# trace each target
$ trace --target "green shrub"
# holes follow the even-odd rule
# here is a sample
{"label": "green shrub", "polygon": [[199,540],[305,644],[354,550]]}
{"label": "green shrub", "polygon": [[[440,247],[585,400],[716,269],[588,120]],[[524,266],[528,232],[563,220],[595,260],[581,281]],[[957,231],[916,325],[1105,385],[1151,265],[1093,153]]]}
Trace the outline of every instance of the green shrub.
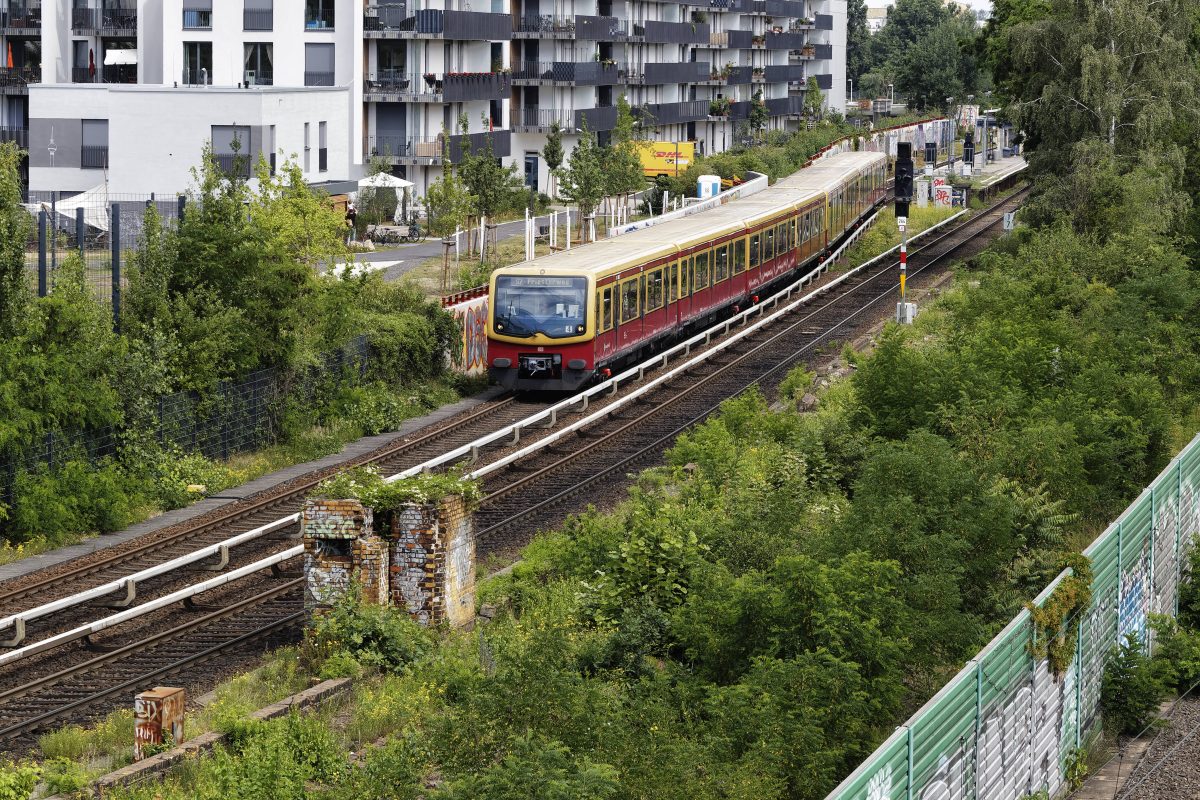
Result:
{"label": "green shrub", "polygon": [[71,534],[82,532],[106,533],[121,529],[131,521],[136,500],[129,492],[129,482],[121,469],[107,459],[94,467],[86,461],[71,459],[54,471],[44,468],[36,472],[19,474],[16,485],[16,501],[13,506],[10,523],[12,534],[20,540],[38,537],[58,541]]}
{"label": "green shrub", "polygon": [[1158,706],[1166,692],[1161,677],[1157,674],[1152,661],[1146,654],[1144,644],[1134,634],[1127,634],[1126,641],[1112,651],[1102,679],[1101,705],[1106,723],[1120,733],[1137,734],[1146,728],[1155,717]]}
{"label": "green shrub", "polygon": [[90,776],[80,763],[67,758],[55,758],[43,764],[44,772],[44,779],[48,789],[53,794],[72,794],[86,787],[90,781]]}
{"label": "green shrub", "polygon": [[1159,676],[1165,685],[1172,687],[1179,692],[1186,692],[1200,681],[1200,631],[1191,631],[1181,628],[1173,618],[1163,615],[1152,615],[1151,623],[1157,635],[1154,660]]}
{"label": "green shrub", "polygon": [[1181,585],[1179,591],[1179,603],[1178,620],[1180,625],[1192,631],[1200,631],[1200,536],[1193,542],[1188,558],[1188,565],[1186,578]]}
{"label": "green shrub", "polygon": [[[199,453],[186,453],[177,447],[169,446],[146,453],[146,468],[149,475],[152,499],[165,511],[183,507],[207,494],[214,494],[236,484],[238,477],[225,465],[208,459]],[[188,491],[188,486],[204,486],[203,492]]]}
{"label": "green shrub", "polygon": [[319,672],[331,659],[335,659],[330,670],[349,668],[347,657],[363,667],[379,669],[388,672],[400,672],[430,649],[434,641],[432,633],[411,619],[401,610],[363,602],[360,591],[355,587],[318,618],[308,631],[303,650],[306,660]]}
{"label": "green shrub", "polygon": [[25,762],[0,763],[0,800],[28,800],[42,773],[41,767]]}

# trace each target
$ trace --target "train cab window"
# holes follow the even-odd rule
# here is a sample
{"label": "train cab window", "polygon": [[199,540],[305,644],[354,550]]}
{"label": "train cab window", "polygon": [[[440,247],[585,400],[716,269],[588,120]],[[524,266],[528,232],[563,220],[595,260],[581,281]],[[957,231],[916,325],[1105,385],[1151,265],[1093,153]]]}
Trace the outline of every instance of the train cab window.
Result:
{"label": "train cab window", "polygon": [[599,331],[602,332],[609,330],[613,327],[612,316],[612,299],[613,289],[611,286],[607,286],[597,292],[597,326]]}
{"label": "train cab window", "polygon": [[761,261],[760,235],[756,234],[750,237],[750,268],[758,267]]}
{"label": "train cab window", "polygon": [[714,249],[713,283],[715,284],[725,280],[729,277],[729,266],[728,262],[729,248],[727,244]]}
{"label": "train cab window", "polygon": [[623,282],[620,287],[620,322],[624,324],[640,317],[639,293],[640,277],[634,277]]}
{"label": "train cab window", "polygon": [[741,274],[746,268],[746,240],[743,238],[737,240],[734,244],[733,267],[733,275]]}
{"label": "train cab window", "polygon": [[775,250],[774,246],[775,242],[774,229],[769,227],[764,233],[763,253],[762,256],[764,262],[773,259],[775,255]]}
{"label": "train cab window", "polygon": [[695,255],[695,267],[693,291],[709,287],[709,253],[705,251]]}
{"label": "train cab window", "polygon": [[668,303],[674,303],[677,301],[679,294],[678,290],[679,286],[679,267],[678,262],[673,262],[670,266],[669,270],[668,287]]}
{"label": "train cab window", "polygon": [[680,299],[689,296],[691,292],[690,282],[690,278],[692,270],[691,257],[680,260]]}
{"label": "train cab window", "polygon": [[646,305],[646,313],[662,308],[664,295],[663,278],[663,270],[659,269],[647,274]]}

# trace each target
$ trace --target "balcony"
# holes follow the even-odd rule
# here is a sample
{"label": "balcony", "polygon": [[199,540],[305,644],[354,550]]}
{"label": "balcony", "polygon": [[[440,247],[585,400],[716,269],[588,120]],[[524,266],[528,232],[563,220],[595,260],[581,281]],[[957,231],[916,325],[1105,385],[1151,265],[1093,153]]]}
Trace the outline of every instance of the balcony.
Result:
{"label": "balcony", "polygon": [[41,30],[42,10],[41,6],[37,4],[26,6],[10,5],[3,27],[4,34],[10,36],[38,36]]}
{"label": "balcony", "polygon": [[522,61],[515,64],[512,73],[512,84],[517,85],[537,86],[542,85],[567,85],[580,86],[613,85],[620,80],[617,66],[610,62],[542,62]]}
{"label": "balcony", "polygon": [[372,135],[367,137],[366,150],[371,157],[380,157],[392,164],[423,165],[439,165],[443,163],[448,149],[451,163],[458,163],[461,159],[464,147],[473,152],[483,149],[490,139],[493,153],[496,157],[505,157],[511,154],[511,137],[509,131],[501,130],[488,133],[471,134],[467,136],[450,136],[448,148],[443,136],[429,137],[411,137],[389,134]]}
{"label": "balcony", "polygon": [[18,68],[0,68],[0,94],[11,95],[22,95],[28,93],[28,84],[41,82],[41,70],[40,65]]}
{"label": "balcony", "polygon": [[24,149],[28,149],[28,129],[23,127],[0,127],[0,142],[14,142],[20,147]]}
{"label": "balcony", "polygon": [[103,83],[108,84],[137,84],[137,66],[130,64],[121,64],[119,65],[103,65],[101,68],[101,78]]}
{"label": "balcony", "polygon": [[243,78],[244,82],[247,87],[254,86],[269,86],[273,85],[273,70],[245,70]]}
{"label": "balcony", "polygon": [[186,30],[211,30],[212,26],[212,12],[211,8],[189,8],[185,7],[182,11],[182,27]]}
{"label": "balcony", "polygon": [[243,27],[244,31],[269,31],[273,30],[273,9],[244,9],[243,14]]}
{"label": "balcony", "polygon": [[400,70],[380,70],[368,75],[365,80],[364,99],[369,102],[443,102],[443,78],[433,73],[410,73]]}
{"label": "balcony", "polygon": [[181,73],[180,85],[189,87],[194,86],[204,86],[211,85],[211,72],[204,68],[196,69],[184,68]]}
{"label": "balcony", "polygon": [[385,4],[366,7],[364,11],[364,37],[378,39],[440,39],[463,40],[507,40],[511,38],[513,25],[511,16],[506,14],[434,9],[425,9],[409,12],[406,4]]}
{"label": "balcony", "polygon": [[517,18],[512,28],[512,38],[525,39],[567,39],[601,41],[620,41],[627,37],[617,17],[580,15],[573,17],[555,17],[548,15],[531,15]]}
{"label": "balcony", "polygon": [[554,109],[530,108],[513,109],[512,126],[514,131],[520,133],[547,133],[556,121],[564,133],[578,133],[586,122],[588,130],[592,132],[610,130],[616,127],[617,109],[613,107],[600,107],[573,111]]}
{"label": "balcony", "polygon": [[93,83],[97,81],[94,74],[94,69],[86,66],[76,66],[71,68],[71,83]]}
{"label": "balcony", "polygon": [[444,77],[443,97],[445,102],[480,100],[500,100],[508,97],[511,87],[509,74],[487,72],[485,73],[447,73]]}
{"label": "balcony", "polygon": [[710,105],[708,100],[690,101],[659,104],[649,104],[638,109],[634,112],[642,117],[643,125],[666,125],[699,121],[707,119]]}
{"label": "balcony", "polygon": [[314,9],[310,8],[306,10],[305,19],[305,31],[322,30],[330,30],[334,29],[335,17],[334,10],[330,8],[322,9]]}
{"label": "balcony", "polygon": [[708,23],[688,23],[666,22],[649,20],[642,25],[632,25],[631,36],[635,39],[649,43],[684,44],[708,44],[711,33]]}
{"label": "balcony", "polygon": [[753,68],[749,66],[737,66],[722,71],[726,85],[742,85],[751,84]]}
{"label": "balcony", "polygon": [[332,71],[312,71],[306,70],[304,74],[305,86],[314,87],[331,87],[335,85],[335,73]]}
{"label": "balcony", "polygon": [[804,34],[800,33],[768,32],[765,35],[765,45],[768,50],[788,50],[799,49],[803,47],[805,38]]}
{"label": "balcony", "polygon": [[253,159],[246,153],[214,153],[213,156],[221,172],[228,177],[234,177],[247,178],[251,177]]}
{"label": "balcony", "polygon": [[802,82],[806,80],[804,66],[800,64],[790,65],[770,65],[765,68],[765,79],[767,83]]}
{"label": "balcony", "polygon": [[71,8],[72,29],[74,34],[80,35],[95,34],[98,28],[98,14],[95,9],[85,8]]}
{"label": "balcony", "polygon": [[138,14],[136,7],[115,6],[105,8],[100,16],[100,35],[105,36],[137,36]]}
{"label": "balcony", "polygon": [[767,110],[769,116],[783,116],[802,113],[804,97],[800,96],[791,96],[789,97],[767,99],[765,103]]}
{"label": "balcony", "polygon": [[97,146],[82,145],[80,166],[84,169],[104,169],[108,168],[108,145]]}

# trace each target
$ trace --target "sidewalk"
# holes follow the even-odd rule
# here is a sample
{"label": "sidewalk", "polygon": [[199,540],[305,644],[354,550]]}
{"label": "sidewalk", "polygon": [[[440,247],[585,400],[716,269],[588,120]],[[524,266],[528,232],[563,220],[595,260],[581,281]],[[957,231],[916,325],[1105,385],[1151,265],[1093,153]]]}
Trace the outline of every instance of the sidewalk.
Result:
{"label": "sidewalk", "polygon": [[347,460],[352,459],[407,437],[417,431],[483,403],[500,393],[499,388],[490,388],[482,393],[405,422],[397,431],[363,438],[345,446],[341,451],[316,460],[295,465],[260,477],[241,486],[231,488],[186,507],[167,512],[118,532],[97,536],[84,542],[0,566],[0,582],[21,576],[102,550],[114,547],[177,524],[189,521],[218,509],[227,509],[255,494],[266,491],[313,471],[329,469]]}

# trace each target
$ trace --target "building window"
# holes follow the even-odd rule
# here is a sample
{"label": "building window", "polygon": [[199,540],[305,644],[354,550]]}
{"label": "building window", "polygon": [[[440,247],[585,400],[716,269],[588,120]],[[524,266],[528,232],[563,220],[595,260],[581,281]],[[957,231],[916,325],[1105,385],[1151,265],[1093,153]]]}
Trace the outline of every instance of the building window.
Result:
{"label": "building window", "polygon": [[181,84],[186,85],[209,85],[212,81],[212,42],[183,42],[183,68]]}
{"label": "building window", "polygon": [[82,120],[81,153],[80,167],[86,169],[103,169],[108,167],[108,120]]}
{"label": "building window", "polygon": [[318,170],[324,172],[328,170],[328,154],[327,131],[327,122],[322,121],[318,123],[319,128],[318,137]]}
{"label": "building window", "polygon": [[335,16],[334,12],[335,0],[306,0],[305,26],[306,30],[319,29],[333,29],[335,25]]}
{"label": "building window", "polygon": [[273,0],[245,0],[243,19],[243,26],[245,31],[269,31],[273,29]]}
{"label": "building window", "polygon": [[333,86],[335,78],[334,65],[334,44],[305,44],[305,86]]}
{"label": "building window", "polygon": [[271,43],[245,43],[244,48],[244,81],[247,86],[258,85],[268,86],[273,84],[273,56]]}
{"label": "building window", "polygon": [[231,177],[249,178],[251,174],[252,164],[250,126],[212,126],[212,148],[214,157],[223,173]]}
{"label": "building window", "polygon": [[189,29],[212,30],[212,0],[184,0],[183,11],[183,19],[182,28]]}
{"label": "building window", "polygon": [[72,40],[72,83],[87,83],[94,82],[96,75],[95,53],[88,40]]}
{"label": "building window", "polygon": [[310,123],[305,122],[303,133],[303,155],[304,161],[302,170],[306,173],[310,172],[311,167],[310,162]]}

